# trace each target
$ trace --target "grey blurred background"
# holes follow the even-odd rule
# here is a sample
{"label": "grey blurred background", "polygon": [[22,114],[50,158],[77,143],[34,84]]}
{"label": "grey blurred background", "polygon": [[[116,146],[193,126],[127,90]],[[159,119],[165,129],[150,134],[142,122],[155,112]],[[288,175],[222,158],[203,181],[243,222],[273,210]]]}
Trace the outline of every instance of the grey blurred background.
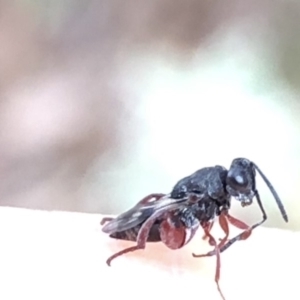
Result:
{"label": "grey blurred background", "polygon": [[[300,156],[300,116],[299,90],[300,68],[300,1],[205,1],[193,0],[177,1],[171,0],[133,1],[110,0],[36,1],[30,0],[0,1],[0,204],[38,209],[76,211],[109,214],[121,213],[150,192],[169,192],[178,180],[200,168],[217,164],[229,167],[233,158],[244,156],[256,162],[271,181],[284,202],[290,218],[290,224],[285,224],[269,191],[260,179],[257,184],[270,219],[265,225],[300,230],[299,210]],[[261,215],[257,205],[243,209],[235,201],[232,214],[250,223],[260,219]]]}

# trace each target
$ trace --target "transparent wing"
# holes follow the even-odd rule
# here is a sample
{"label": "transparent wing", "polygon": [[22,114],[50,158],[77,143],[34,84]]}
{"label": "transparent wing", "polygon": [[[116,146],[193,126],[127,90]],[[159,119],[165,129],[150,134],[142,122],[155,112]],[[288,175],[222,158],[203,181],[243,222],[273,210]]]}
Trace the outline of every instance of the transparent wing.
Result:
{"label": "transparent wing", "polygon": [[176,199],[170,198],[170,195],[166,195],[152,202],[144,203],[139,203],[135,206],[129,210],[120,215],[105,225],[102,229],[103,232],[110,234],[116,232],[124,231],[134,227],[139,224],[143,222],[148,218],[156,211],[163,208],[170,206],[174,209],[174,204],[178,203],[179,204],[184,202],[187,198]]}

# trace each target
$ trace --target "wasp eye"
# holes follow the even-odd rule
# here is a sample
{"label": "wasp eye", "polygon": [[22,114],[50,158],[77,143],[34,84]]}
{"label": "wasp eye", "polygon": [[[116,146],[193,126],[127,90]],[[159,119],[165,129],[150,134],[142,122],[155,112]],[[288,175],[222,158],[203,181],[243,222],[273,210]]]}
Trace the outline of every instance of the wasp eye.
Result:
{"label": "wasp eye", "polygon": [[240,185],[244,185],[247,184],[247,179],[240,175],[238,175],[234,177],[234,181],[238,184]]}
{"label": "wasp eye", "polygon": [[243,176],[242,174],[230,174],[229,172],[227,179],[227,183],[234,188],[236,188],[247,187],[249,183],[247,176]]}

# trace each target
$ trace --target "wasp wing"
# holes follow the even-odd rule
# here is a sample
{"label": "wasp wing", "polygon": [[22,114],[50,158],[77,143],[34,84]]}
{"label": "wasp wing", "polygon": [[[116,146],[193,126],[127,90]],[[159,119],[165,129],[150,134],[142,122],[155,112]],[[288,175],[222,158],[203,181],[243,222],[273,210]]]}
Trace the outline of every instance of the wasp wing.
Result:
{"label": "wasp wing", "polygon": [[179,204],[185,202],[187,198],[176,199],[170,198],[170,195],[166,195],[162,197],[155,201],[141,204],[139,203],[135,206],[129,210],[120,215],[105,225],[102,229],[102,231],[108,234],[112,234],[112,233],[124,231],[134,227],[140,224],[150,217],[154,212],[160,209],[165,208],[169,206],[174,207],[174,204],[178,203]]}

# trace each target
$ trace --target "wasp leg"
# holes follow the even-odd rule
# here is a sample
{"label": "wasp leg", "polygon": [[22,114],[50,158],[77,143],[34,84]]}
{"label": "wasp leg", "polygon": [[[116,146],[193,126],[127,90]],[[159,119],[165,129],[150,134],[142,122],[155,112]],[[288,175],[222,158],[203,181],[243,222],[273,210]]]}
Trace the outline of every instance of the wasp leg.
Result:
{"label": "wasp leg", "polygon": [[[244,231],[238,235],[231,239],[219,249],[220,253],[224,252],[226,250],[237,241],[246,240],[251,234],[253,230],[254,229],[262,224],[267,220],[267,216],[263,206],[258,192],[256,190],[256,197],[258,204],[263,216],[262,215],[262,220],[258,222],[251,226],[249,226],[243,222],[227,214],[226,216],[229,222],[233,225],[241,229],[244,229]],[[206,256],[211,256],[216,254],[215,250],[208,252]]]}
{"label": "wasp leg", "polygon": [[108,258],[106,262],[108,266],[110,266],[112,261],[113,260],[118,257],[126,253],[135,251],[145,249],[146,245],[146,242],[149,235],[150,230],[153,224],[150,224],[145,227],[142,226],[140,229],[139,233],[137,237],[137,244],[138,245],[127,248],[126,248],[114,254]]}
{"label": "wasp leg", "polygon": [[[219,222],[221,227],[225,233],[225,237],[220,240],[222,241],[218,244],[220,253],[224,252],[229,247],[234,243],[239,240],[245,240],[251,235],[252,231],[253,228],[249,226],[243,222],[227,214],[221,214],[219,217]],[[228,222],[234,226],[240,229],[244,229],[244,231],[240,234],[233,238],[229,240],[227,240],[229,235],[229,231]],[[207,254],[195,255],[193,254],[194,257],[204,257],[216,255],[216,251],[215,249],[213,250],[206,253]],[[209,241],[209,242],[211,246],[211,241]]]}
{"label": "wasp leg", "polygon": [[[242,221],[233,217],[227,213],[223,213],[223,214],[220,215],[219,220],[220,226],[222,227],[221,221],[223,224],[225,220],[224,217],[227,219],[230,224],[240,229],[247,231],[250,229],[250,226],[245,223]],[[223,229],[223,230],[226,234],[226,230]],[[220,241],[222,240],[224,239],[220,239]],[[228,223],[227,226],[228,228]],[[226,240],[227,242],[227,237]],[[225,216],[223,215],[225,214]],[[221,217],[222,215],[222,219]],[[228,238],[228,235],[227,236]]]}
{"label": "wasp leg", "polygon": [[[216,265],[215,280],[218,290],[223,300],[225,300],[225,298],[223,294],[219,284],[220,276],[221,263],[219,246],[216,241],[215,239],[210,233],[207,228],[204,227],[205,234],[209,239],[209,243],[215,247],[214,251],[216,255]],[[203,257],[207,255],[197,255],[193,254],[194,257]],[[228,223],[227,226],[228,228]],[[225,226],[226,228],[226,225]]]}
{"label": "wasp leg", "polygon": [[[210,222],[209,224],[208,222],[207,228],[208,232],[210,232],[213,226],[214,222]],[[202,238],[204,240],[206,240],[208,237],[209,236],[205,233]]]}
{"label": "wasp leg", "polygon": [[123,250],[116,253],[108,258],[106,262],[108,266],[111,266],[111,261],[120,256],[126,253],[134,251],[145,248],[143,246],[138,244],[139,245],[135,246],[124,249]]}
{"label": "wasp leg", "polygon": [[229,234],[229,228],[227,219],[225,215],[223,214],[222,213],[219,217],[219,222],[220,226],[224,232],[225,234],[225,235],[222,239],[218,239],[220,240],[220,242],[218,246],[220,248],[227,242]]}
{"label": "wasp leg", "polygon": [[106,263],[110,266],[112,260],[116,258],[117,257],[129,252],[133,252],[133,251],[145,249],[147,240],[149,236],[150,231],[157,218],[161,217],[168,212],[169,209],[175,208],[179,205],[178,204],[174,204],[167,207],[162,208],[152,214],[142,225],[137,236],[137,245],[122,250],[116,253],[107,259]]}
{"label": "wasp leg", "polygon": [[[218,245],[219,248],[223,247],[227,240],[228,240],[229,232],[229,228],[227,220],[226,215],[222,214],[219,217],[219,222],[220,226],[224,232],[225,234],[225,235],[222,239],[218,239],[220,240],[220,243]],[[201,255],[195,254],[193,254],[194,257],[198,257],[213,256],[211,255],[215,254],[214,250],[204,254],[199,254]],[[207,232],[209,232],[211,227],[210,228],[210,225],[203,227],[205,234],[208,238]],[[208,241],[211,246],[214,246],[214,240],[209,239],[209,241]],[[211,254],[212,252],[213,254]]]}
{"label": "wasp leg", "polygon": [[267,216],[263,206],[259,195],[257,191],[256,192],[256,197],[258,204],[263,216],[261,221],[258,222],[251,226],[251,227],[246,224],[243,222],[228,215],[227,216],[228,221],[233,225],[241,229],[244,229],[244,231],[235,237],[229,240],[225,245],[220,248],[221,253],[227,249],[233,244],[237,241],[244,240],[246,240],[251,234],[253,230],[254,229],[262,224],[267,220]]}
{"label": "wasp leg", "polygon": [[[221,239],[218,240],[222,242],[223,245],[224,241],[227,241],[229,234],[228,222],[227,222],[226,218],[223,217],[223,214],[221,214],[219,218],[219,223],[221,227],[225,234],[225,237]],[[208,232],[210,232],[213,226],[214,222],[210,222],[207,226]],[[205,240],[209,237],[205,234],[204,235],[202,238],[204,240]]]}
{"label": "wasp leg", "polygon": [[235,218],[228,214],[226,214],[227,219],[231,225],[232,225],[240,229],[245,230],[249,230],[250,228],[250,226],[245,223],[244,222],[240,220]]}

